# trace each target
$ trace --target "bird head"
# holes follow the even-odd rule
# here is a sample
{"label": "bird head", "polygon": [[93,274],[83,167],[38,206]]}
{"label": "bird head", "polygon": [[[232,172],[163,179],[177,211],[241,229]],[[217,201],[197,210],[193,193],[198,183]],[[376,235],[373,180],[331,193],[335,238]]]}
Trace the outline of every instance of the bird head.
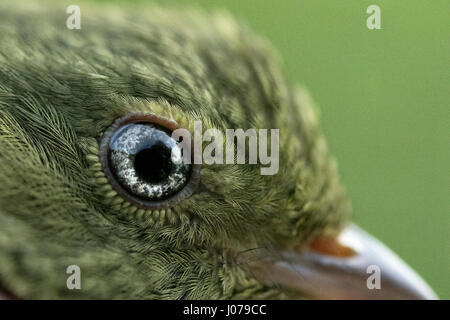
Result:
{"label": "bird head", "polygon": [[[225,13],[205,14],[198,11],[154,8],[144,13],[82,7],[82,29],[68,30],[63,7],[21,6],[16,5],[0,9],[1,48],[0,56],[0,282],[7,291],[21,298],[135,298],[149,299],[244,298],[311,298],[432,297],[432,292],[423,281],[378,242],[350,223],[350,205],[318,123],[316,110],[306,90],[287,82],[280,71],[277,55],[267,43]],[[170,134],[180,128],[194,135],[198,122],[204,132],[210,129],[225,136],[227,129],[279,129],[278,140],[269,140],[269,151],[277,150],[277,171],[273,174],[260,174],[267,163],[249,163],[248,159],[242,163],[174,163],[167,151],[179,144]],[[382,290],[369,290],[366,285],[368,265],[381,266]],[[74,265],[81,269],[81,290],[68,290],[66,268]],[[216,141],[215,155],[226,149],[228,141]],[[199,148],[201,154],[209,145],[204,142]],[[192,148],[199,146],[194,138]]]}

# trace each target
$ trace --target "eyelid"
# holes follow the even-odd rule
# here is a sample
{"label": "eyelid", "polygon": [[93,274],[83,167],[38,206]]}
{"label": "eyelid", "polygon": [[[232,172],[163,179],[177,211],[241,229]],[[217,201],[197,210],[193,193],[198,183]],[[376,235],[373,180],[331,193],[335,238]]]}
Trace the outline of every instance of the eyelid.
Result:
{"label": "eyelid", "polygon": [[145,200],[135,196],[125,189],[115,178],[113,173],[109,165],[109,161],[108,157],[110,141],[116,130],[127,124],[134,123],[152,123],[171,132],[180,127],[175,121],[157,116],[156,114],[132,113],[118,119],[104,132],[99,145],[99,157],[101,166],[106,177],[112,188],[123,198],[137,208],[154,210],[157,209],[165,209],[173,207],[181,200],[190,196],[194,192],[198,185],[200,180],[200,166],[192,163],[192,169],[190,177],[185,186],[178,192],[163,200]]}

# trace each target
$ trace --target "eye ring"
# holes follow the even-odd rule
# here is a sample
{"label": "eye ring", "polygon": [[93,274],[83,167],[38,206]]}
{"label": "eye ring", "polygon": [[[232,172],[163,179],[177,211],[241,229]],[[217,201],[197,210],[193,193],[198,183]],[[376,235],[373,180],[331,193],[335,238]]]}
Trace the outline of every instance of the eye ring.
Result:
{"label": "eye ring", "polygon": [[142,209],[165,209],[173,207],[182,200],[190,196],[196,189],[200,180],[200,165],[194,164],[192,158],[190,175],[185,185],[177,192],[161,200],[152,200],[144,199],[133,194],[128,190],[119,182],[110,165],[110,142],[117,130],[128,124],[138,124],[142,123],[155,125],[169,133],[181,127],[176,122],[150,113],[132,113],[117,119],[104,133],[99,145],[99,155],[101,166],[106,177],[112,188],[123,198],[135,206]]}

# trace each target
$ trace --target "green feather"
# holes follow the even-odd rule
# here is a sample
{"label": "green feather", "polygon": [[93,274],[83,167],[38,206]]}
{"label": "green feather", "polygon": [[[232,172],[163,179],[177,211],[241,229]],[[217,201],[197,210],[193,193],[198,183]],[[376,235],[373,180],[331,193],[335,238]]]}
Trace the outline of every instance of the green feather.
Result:
{"label": "green feather", "polygon": [[[239,252],[250,249],[297,246],[324,232],[338,232],[347,221],[349,205],[338,177],[335,163],[328,153],[325,141],[316,119],[315,110],[306,91],[286,82],[270,45],[223,12],[207,14],[193,10],[150,7],[144,12],[138,12],[82,6],[82,30],[67,30],[65,8],[61,4],[50,6],[1,4],[0,8],[0,251],[0,283],[20,297],[33,298],[126,298],[193,299],[254,298],[289,297],[289,292],[282,288],[260,284],[235,258]],[[192,196],[165,212],[140,210],[120,197],[106,181],[98,157],[98,140],[115,119],[133,112],[150,112],[176,120],[190,130],[195,120],[201,120],[204,126],[221,130],[228,128],[280,128],[280,169],[275,176],[261,176],[258,165],[202,165],[200,186]],[[82,290],[67,290],[65,268],[73,264],[80,266],[82,273]]]}

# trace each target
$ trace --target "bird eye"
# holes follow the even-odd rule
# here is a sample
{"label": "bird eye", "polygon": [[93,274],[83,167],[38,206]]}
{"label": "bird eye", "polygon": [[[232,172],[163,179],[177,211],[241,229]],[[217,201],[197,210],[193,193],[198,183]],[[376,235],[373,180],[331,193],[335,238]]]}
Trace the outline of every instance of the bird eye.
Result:
{"label": "bird eye", "polygon": [[192,193],[196,180],[196,172],[194,165],[185,163],[181,161],[175,161],[172,155],[177,156],[181,159],[182,149],[171,136],[172,131],[177,128],[177,123],[151,114],[143,115],[139,114],[124,117],[117,120],[105,133],[100,144],[100,159],[106,176],[113,188],[129,201],[140,207],[149,208],[160,208],[169,207]]}

